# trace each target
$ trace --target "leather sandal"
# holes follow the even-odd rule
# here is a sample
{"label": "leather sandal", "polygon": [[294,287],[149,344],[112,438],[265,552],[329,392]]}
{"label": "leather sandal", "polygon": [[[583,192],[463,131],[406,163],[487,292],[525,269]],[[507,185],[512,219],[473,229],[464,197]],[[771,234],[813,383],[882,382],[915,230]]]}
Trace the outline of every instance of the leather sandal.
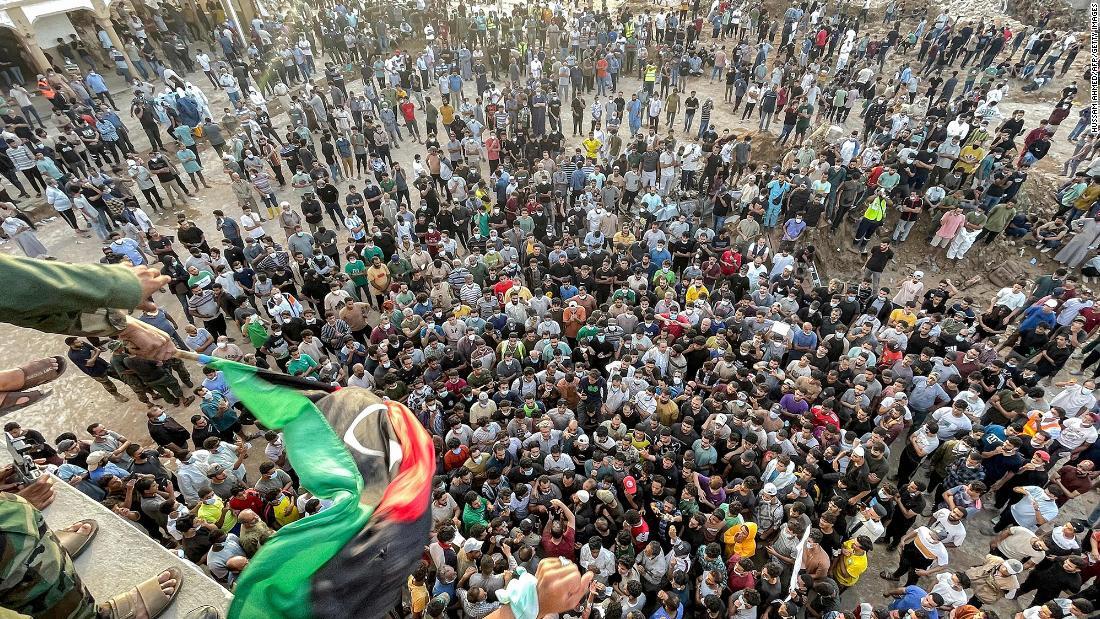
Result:
{"label": "leather sandal", "polygon": [[[66,530],[54,531],[62,547],[72,558],[78,557],[86,547],[94,538],[98,532],[98,523],[92,519],[86,519],[75,522],[69,529],[76,527],[77,531]],[[84,527],[84,524],[91,528],[87,534],[82,532],[79,529]]]}
{"label": "leather sandal", "polygon": [[[24,384],[18,389],[22,390],[29,389],[54,380],[64,373],[67,366],[67,362],[65,358],[60,356],[40,359],[20,366],[24,376]],[[51,367],[51,360],[56,362],[57,368],[55,369]]]}
{"label": "leather sandal", "polygon": [[51,390],[40,391],[36,390],[22,391],[0,392],[0,414],[18,411],[31,405],[51,394]]}
{"label": "leather sandal", "polygon": [[170,578],[176,581],[176,587],[171,595],[165,595],[162,589],[160,580],[160,573],[150,579],[143,581],[133,588],[119,595],[110,598],[106,603],[106,616],[112,619],[131,619],[137,616],[143,606],[149,619],[153,619],[160,615],[172,602],[182,586],[182,571],[178,568],[172,567],[165,570],[170,573]]}

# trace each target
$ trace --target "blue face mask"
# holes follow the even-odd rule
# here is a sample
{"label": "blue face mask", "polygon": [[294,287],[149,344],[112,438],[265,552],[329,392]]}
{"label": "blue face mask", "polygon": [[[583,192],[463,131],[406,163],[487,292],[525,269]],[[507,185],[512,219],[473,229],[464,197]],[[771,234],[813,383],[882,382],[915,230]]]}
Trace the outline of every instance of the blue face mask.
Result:
{"label": "blue face mask", "polygon": [[167,418],[168,417],[167,413],[162,412],[156,419],[156,421],[160,422],[164,422]]}

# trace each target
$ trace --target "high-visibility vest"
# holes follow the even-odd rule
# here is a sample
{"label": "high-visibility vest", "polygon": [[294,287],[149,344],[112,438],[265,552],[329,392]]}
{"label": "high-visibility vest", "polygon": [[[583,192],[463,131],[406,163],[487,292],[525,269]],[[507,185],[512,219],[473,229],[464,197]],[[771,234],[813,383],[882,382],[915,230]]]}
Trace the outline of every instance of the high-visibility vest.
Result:
{"label": "high-visibility vest", "polygon": [[635,26],[633,22],[634,21],[630,21],[625,24],[625,31],[624,33],[626,38],[630,38],[634,36]]}
{"label": "high-visibility vest", "polygon": [[645,73],[645,78],[644,78],[646,82],[655,82],[656,78],[657,69],[655,65],[651,64],[647,66]]}
{"label": "high-visibility vest", "polygon": [[44,97],[48,99],[52,99],[56,96],[56,92],[51,85],[46,79],[42,79],[37,82],[37,87],[39,91]]}
{"label": "high-visibility vest", "polygon": [[864,218],[873,221],[882,221],[885,216],[887,206],[885,198],[880,197],[876,197],[868,206],[864,214]]}

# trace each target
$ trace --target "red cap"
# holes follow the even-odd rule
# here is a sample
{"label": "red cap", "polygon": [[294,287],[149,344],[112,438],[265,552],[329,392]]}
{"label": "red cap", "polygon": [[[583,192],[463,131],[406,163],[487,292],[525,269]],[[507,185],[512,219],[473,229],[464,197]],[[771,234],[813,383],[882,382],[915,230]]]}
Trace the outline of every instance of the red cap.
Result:
{"label": "red cap", "polygon": [[1051,459],[1049,453],[1044,450],[1039,450],[1034,453],[1037,455],[1045,462],[1049,463]]}
{"label": "red cap", "polygon": [[626,476],[623,480],[624,491],[628,494],[632,495],[637,492],[637,483],[634,477],[630,476]]}

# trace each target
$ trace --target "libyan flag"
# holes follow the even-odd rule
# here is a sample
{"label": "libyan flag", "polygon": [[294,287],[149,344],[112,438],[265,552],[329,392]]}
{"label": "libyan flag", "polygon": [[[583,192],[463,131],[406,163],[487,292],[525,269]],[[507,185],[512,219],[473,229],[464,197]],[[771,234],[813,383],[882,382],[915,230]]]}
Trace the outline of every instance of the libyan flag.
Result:
{"label": "libyan flag", "polygon": [[331,508],[283,527],[258,552],[238,578],[230,619],[268,619],[318,617],[382,616],[396,605],[403,585],[422,555],[423,546],[430,533],[430,492],[435,460],[431,438],[413,414],[402,404],[382,400],[366,389],[305,392],[270,383],[261,376],[272,374],[247,365],[201,355],[200,361],[223,372],[233,392],[265,427],[282,431],[288,459],[300,478],[301,486],[318,498],[332,501]]}

